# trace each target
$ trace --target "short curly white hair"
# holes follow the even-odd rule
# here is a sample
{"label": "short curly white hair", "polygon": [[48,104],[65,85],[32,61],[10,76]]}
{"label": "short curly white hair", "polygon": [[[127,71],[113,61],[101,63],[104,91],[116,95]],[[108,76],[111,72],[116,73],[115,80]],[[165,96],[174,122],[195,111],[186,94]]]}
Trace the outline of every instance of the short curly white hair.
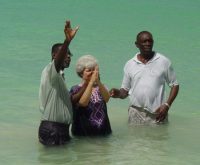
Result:
{"label": "short curly white hair", "polygon": [[85,55],[81,57],[77,60],[76,67],[76,71],[78,75],[78,76],[82,77],[82,74],[85,68],[86,70],[86,68],[89,69],[87,68],[91,69],[95,68],[96,65],[98,65],[98,62],[96,58],[91,55]]}

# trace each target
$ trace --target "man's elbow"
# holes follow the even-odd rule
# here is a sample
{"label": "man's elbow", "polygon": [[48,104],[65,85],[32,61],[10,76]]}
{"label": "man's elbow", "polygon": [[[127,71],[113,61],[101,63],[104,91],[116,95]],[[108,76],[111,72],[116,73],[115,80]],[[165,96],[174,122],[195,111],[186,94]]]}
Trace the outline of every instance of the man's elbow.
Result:
{"label": "man's elbow", "polygon": [[180,86],[179,84],[178,84],[176,85],[174,85],[173,87],[178,93]]}

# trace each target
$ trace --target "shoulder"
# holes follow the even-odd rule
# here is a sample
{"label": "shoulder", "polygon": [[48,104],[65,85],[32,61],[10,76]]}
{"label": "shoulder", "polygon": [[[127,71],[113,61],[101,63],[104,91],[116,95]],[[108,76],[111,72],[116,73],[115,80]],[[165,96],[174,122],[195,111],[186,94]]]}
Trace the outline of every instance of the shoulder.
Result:
{"label": "shoulder", "polygon": [[138,53],[136,53],[135,56],[134,56],[125,63],[125,66],[127,66],[131,65],[135,63],[137,63],[138,59],[137,61],[137,57]]}
{"label": "shoulder", "polygon": [[137,54],[126,62],[124,66],[124,69],[128,69],[133,67],[133,66],[137,65],[138,62],[137,57],[138,52]]}
{"label": "shoulder", "polygon": [[170,66],[171,64],[171,60],[167,57],[164,55],[160,53],[156,52],[155,55],[154,59],[155,57],[155,61],[158,60],[159,62],[160,63],[164,66]]}
{"label": "shoulder", "polygon": [[41,75],[42,80],[43,79],[48,76],[49,76],[49,73],[51,69],[52,71],[51,67],[52,69],[52,63],[50,63],[46,65],[43,69]]}
{"label": "shoulder", "polygon": [[73,86],[72,86],[70,90],[70,93],[74,94],[78,92],[80,90],[81,86],[78,84]]}
{"label": "shoulder", "polygon": [[42,73],[47,72],[57,71],[55,70],[55,66],[54,61],[51,61],[50,63],[46,65],[42,72]]}
{"label": "shoulder", "polygon": [[163,61],[170,62],[170,59],[164,55],[160,53],[156,52],[155,53],[155,58],[158,58]]}
{"label": "shoulder", "polygon": [[56,71],[54,61],[52,61],[43,69],[42,73],[42,77],[45,77],[49,79],[49,81],[53,82],[52,83],[56,82],[56,81],[59,77],[59,73]]}

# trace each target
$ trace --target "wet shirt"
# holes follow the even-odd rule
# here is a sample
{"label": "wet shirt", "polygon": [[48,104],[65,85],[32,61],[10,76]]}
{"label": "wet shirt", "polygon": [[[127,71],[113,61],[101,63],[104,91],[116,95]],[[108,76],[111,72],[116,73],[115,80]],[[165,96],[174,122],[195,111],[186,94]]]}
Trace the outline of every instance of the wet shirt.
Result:
{"label": "wet shirt", "polygon": [[145,64],[139,61],[137,58],[138,52],[136,55],[125,64],[124,71],[124,77],[123,79],[121,88],[123,88],[129,92],[130,104],[139,107],[141,107],[147,110],[152,113],[154,113],[157,108],[165,101],[164,95],[165,91],[165,83],[166,83],[171,87],[178,84],[175,73],[171,64],[170,60],[168,59],[164,56],[156,52],[152,59]]}
{"label": "wet shirt", "polygon": [[70,124],[72,120],[72,107],[69,92],[66,86],[64,79],[62,75],[56,71],[54,61],[53,61],[47,65],[42,72],[41,78],[41,82],[39,92],[39,99],[40,107],[39,107],[42,114],[42,120],[52,121],[61,123]]}

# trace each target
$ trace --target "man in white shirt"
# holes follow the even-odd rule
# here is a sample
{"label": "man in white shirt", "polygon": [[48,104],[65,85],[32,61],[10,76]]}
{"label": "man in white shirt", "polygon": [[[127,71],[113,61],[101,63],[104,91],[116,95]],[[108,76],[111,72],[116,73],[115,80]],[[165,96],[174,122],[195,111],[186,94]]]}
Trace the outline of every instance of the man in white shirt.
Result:
{"label": "man in white shirt", "polygon": [[[176,76],[172,66],[171,61],[161,54],[156,52],[152,51],[154,42],[153,37],[151,33],[147,31],[143,31],[138,33],[135,44],[140,51],[131,59],[125,64],[124,71],[124,77],[122,82],[121,89],[112,88],[110,92],[112,98],[119,98],[123,99],[129,96],[130,100],[130,106],[128,111],[129,115],[129,123],[138,124],[163,123],[167,121],[168,111],[170,107],[177,95],[179,90],[179,85],[176,79]],[[166,101],[164,95],[165,89],[165,84],[166,82],[171,89],[169,96]]]}
{"label": "man in white shirt", "polygon": [[69,126],[72,120],[72,107],[70,98],[69,93],[64,80],[64,69],[69,67],[71,59],[71,54],[69,48],[68,48],[71,41],[74,37],[78,29],[78,27],[74,29],[71,28],[70,21],[66,21],[65,29],[64,29],[66,40],[62,43],[54,44],[52,48],[52,61],[46,66],[42,72],[41,78],[41,82],[39,92],[39,97],[40,109],[42,116],[40,125],[39,130],[39,140],[42,144],[47,145],[58,145],[63,144],[70,139],[69,132]]}

